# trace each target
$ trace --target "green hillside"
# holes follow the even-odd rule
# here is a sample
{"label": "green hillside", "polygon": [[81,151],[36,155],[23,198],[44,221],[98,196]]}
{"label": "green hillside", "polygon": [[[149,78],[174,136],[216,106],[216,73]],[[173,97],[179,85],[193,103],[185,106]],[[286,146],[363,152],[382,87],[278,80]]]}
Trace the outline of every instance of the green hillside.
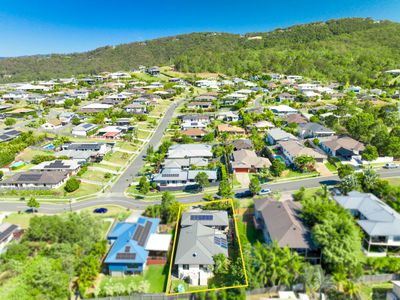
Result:
{"label": "green hillside", "polygon": [[47,79],[74,75],[96,73],[103,71],[129,70],[142,65],[165,65],[174,64],[178,70],[192,72],[218,72],[230,75],[271,71],[289,74],[299,74],[320,79],[326,79],[363,84],[373,84],[378,74],[383,70],[400,67],[400,24],[388,21],[375,21],[371,19],[350,18],[300,25],[264,33],[250,33],[243,36],[235,34],[219,33],[195,33],[121,45],[114,47],[109,46],[83,53],[64,55],[32,56],[0,60],[0,80],[16,81],[38,79]]}

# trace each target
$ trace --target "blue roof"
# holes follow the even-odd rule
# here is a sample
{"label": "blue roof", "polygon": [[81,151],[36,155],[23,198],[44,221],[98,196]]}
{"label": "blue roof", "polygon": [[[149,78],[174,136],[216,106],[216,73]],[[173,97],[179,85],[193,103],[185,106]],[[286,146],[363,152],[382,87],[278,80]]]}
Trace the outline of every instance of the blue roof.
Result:
{"label": "blue roof", "polygon": [[151,234],[156,232],[160,219],[152,218],[140,217],[136,223],[121,222],[116,225],[108,236],[108,239],[116,239],[105,259],[105,263],[109,264],[122,263],[145,263],[148,256],[148,251],[144,249]]}

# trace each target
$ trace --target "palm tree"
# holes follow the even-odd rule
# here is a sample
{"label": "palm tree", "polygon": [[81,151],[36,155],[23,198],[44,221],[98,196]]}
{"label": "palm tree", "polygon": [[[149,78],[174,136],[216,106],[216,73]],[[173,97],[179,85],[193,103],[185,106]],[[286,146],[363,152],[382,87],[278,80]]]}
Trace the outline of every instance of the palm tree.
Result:
{"label": "palm tree", "polygon": [[332,289],[334,285],[330,276],[327,276],[320,265],[311,266],[313,265],[306,265],[303,271],[303,277],[304,283],[306,290],[313,294],[318,292],[320,300],[322,299],[322,294],[326,291]]}
{"label": "palm tree", "polygon": [[349,299],[354,299],[357,294],[358,294],[359,290],[359,285],[358,285],[352,281],[348,280],[347,280],[343,287],[344,289],[345,294],[351,298]]}

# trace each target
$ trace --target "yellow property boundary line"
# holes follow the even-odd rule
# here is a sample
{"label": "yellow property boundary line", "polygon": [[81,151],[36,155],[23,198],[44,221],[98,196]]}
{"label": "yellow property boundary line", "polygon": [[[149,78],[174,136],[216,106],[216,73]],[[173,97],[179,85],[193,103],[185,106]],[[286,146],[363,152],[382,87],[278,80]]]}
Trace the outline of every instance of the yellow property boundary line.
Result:
{"label": "yellow property boundary line", "polygon": [[[167,296],[171,296],[184,294],[188,294],[213,291],[229,289],[238,288],[248,287],[248,278],[246,269],[244,261],[244,257],[241,243],[237,224],[235,208],[232,199],[227,199],[223,200],[218,200],[198,202],[185,204],[180,204],[178,214],[178,216],[175,228],[175,232],[172,251],[171,254],[169,270],[167,284],[166,288],[166,292],[165,292]],[[232,209],[234,223],[236,236],[238,240],[239,250],[242,262],[242,265],[245,278],[245,284],[241,285],[232,286],[206,289],[189,291],[187,292],[175,293],[177,292],[171,293],[167,291],[170,289],[172,283],[171,278],[173,262],[174,255],[175,253],[176,243],[181,215],[184,207],[189,206],[201,205],[205,205],[215,203],[223,203],[230,202]]]}

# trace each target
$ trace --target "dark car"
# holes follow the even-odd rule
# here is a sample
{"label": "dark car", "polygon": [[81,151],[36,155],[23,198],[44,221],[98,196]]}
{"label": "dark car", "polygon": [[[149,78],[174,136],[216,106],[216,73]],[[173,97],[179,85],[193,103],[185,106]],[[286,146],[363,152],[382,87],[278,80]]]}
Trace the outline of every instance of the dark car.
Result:
{"label": "dark car", "polygon": [[248,198],[253,197],[253,193],[249,190],[245,190],[247,191],[240,192],[235,194],[235,197],[238,198]]}
{"label": "dark car", "polygon": [[107,213],[108,209],[106,208],[96,208],[96,210],[95,208],[93,212],[95,213],[99,213],[102,214]]}

